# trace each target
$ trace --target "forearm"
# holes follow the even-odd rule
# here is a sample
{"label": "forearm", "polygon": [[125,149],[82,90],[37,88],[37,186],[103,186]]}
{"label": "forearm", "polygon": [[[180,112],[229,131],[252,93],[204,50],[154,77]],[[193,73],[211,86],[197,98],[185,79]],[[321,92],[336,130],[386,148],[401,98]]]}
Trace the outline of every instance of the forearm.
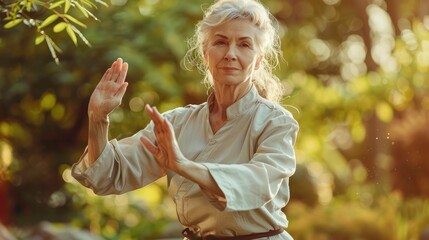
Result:
{"label": "forearm", "polygon": [[89,119],[88,143],[88,158],[91,165],[96,161],[102,152],[106,145],[108,141],[108,131],[109,121],[108,116],[97,116],[93,111],[89,111],[88,115]]}

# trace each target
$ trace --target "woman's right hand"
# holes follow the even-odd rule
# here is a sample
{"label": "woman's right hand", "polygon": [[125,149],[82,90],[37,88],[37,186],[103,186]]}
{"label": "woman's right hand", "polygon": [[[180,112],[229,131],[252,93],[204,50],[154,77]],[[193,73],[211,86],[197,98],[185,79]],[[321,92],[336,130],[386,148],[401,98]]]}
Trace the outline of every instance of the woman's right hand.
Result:
{"label": "woman's right hand", "polygon": [[128,64],[123,62],[122,58],[118,58],[106,71],[90,97],[88,108],[88,114],[94,119],[104,120],[114,109],[120,105],[128,84],[125,80],[128,68]]}

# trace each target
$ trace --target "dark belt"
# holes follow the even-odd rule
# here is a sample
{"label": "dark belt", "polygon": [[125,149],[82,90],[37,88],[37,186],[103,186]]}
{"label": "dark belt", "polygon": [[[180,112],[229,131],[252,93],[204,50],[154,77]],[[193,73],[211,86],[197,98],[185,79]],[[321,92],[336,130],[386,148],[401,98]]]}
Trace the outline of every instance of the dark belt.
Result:
{"label": "dark belt", "polygon": [[245,235],[236,236],[224,237],[219,237],[211,235],[210,235],[203,237],[198,236],[194,233],[188,228],[187,228],[182,231],[182,234],[186,239],[191,240],[251,240],[266,237],[274,236],[279,234],[283,232],[285,230],[281,229],[271,230],[266,232],[256,233]]}

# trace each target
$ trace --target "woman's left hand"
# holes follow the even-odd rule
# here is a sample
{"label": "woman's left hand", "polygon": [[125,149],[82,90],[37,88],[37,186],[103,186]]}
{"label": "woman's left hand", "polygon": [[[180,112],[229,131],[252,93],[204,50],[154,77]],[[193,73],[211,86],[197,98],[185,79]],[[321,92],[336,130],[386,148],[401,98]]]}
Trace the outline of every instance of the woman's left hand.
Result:
{"label": "woman's left hand", "polygon": [[205,166],[199,163],[194,162],[184,157],[178,145],[173,128],[170,122],[160,114],[156,108],[146,105],[146,112],[154,123],[154,128],[157,144],[153,144],[148,138],[144,136],[140,138],[141,143],[153,154],[162,168],[165,175],[167,169],[171,170],[184,177],[198,184],[201,188],[213,193],[224,198],[226,197]]}
{"label": "woman's left hand", "polygon": [[148,138],[144,136],[140,138],[141,143],[153,154],[165,171],[169,169],[177,173],[181,172],[181,167],[187,159],[183,155],[178,145],[173,128],[170,122],[160,114],[156,108],[146,105],[145,110],[154,123],[154,128],[157,141],[157,145],[151,142]]}

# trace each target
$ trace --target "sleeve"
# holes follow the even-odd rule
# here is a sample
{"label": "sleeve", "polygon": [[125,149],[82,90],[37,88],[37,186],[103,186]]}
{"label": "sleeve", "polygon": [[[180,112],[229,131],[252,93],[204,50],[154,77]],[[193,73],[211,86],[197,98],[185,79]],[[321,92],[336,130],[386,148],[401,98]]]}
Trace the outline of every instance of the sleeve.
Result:
{"label": "sleeve", "polygon": [[98,159],[90,166],[87,156],[87,148],[77,163],[72,166],[72,176],[79,182],[86,187],[91,188],[97,195],[120,194],[125,193],[147,185],[159,178],[163,176],[162,170],[156,160],[148,150],[142,146],[139,139],[144,135],[154,142],[155,137],[152,130],[153,126],[151,122],[145,129],[138,132],[132,136],[118,141],[114,139],[108,142]]}
{"label": "sleeve", "polygon": [[284,115],[270,120],[257,141],[258,146],[255,153],[248,163],[240,164],[226,164],[204,163],[213,178],[223,192],[225,197],[220,197],[208,192],[204,192],[214,206],[221,210],[228,211],[245,211],[259,208],[269,202],[281,192],[283,198],[288,198],[284,200],[285,205],[289,198],[289,189],[288,184],[289,178],[295,172],[296,166],[294,147],[299,127],[296,121],[291,117],[284,117]]}

